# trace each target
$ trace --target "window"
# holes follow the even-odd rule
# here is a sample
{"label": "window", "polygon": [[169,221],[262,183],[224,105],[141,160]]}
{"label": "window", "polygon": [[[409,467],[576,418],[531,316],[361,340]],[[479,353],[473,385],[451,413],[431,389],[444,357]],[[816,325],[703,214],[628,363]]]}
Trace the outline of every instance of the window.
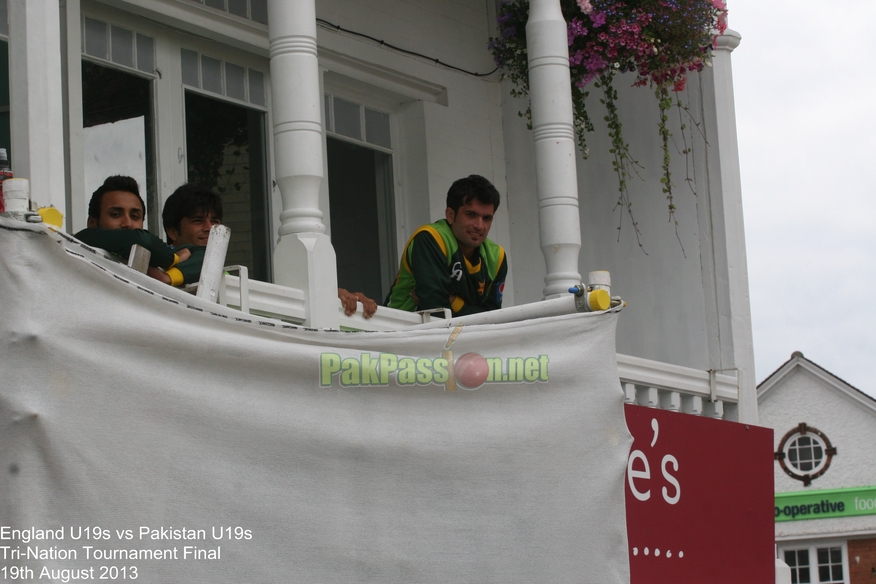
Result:
{"label": "window", "polygon": [[0,0],[0,35],[8,36],[8,4],[7,0]]}
{"label": "window", "polygon": [[814,469],[822,467],[825,462],[825,447],[823,442],[819,437],[811,435],[805,436],[798,436],[790,441],[787,448],[788,458],[788,463],[802,473],[811,473]]}
{"label": "window", "polygon": [[86,193],[90,193],[100,186],[107,176],[120,174],[134,177],[140,185],[141,195],[146,203],[149,229],[156,233],[159,224],[160,208],[157,201],[154,177],[152,80],[119,69],[82,60],[83,136],[84,171]]}
{"label": "window", "polygon": [[831,547],[829,548],[818,548],[817,551],[819,582],[828,582],[832,583],[837,582],[844,582],[843,574],[842,547]]}
{"label": "window", "polygon": [[808,549],[802,549],[800,550],[793,550],[785,551],[785,563],[791,568],[792,580],[792,584],[811,584],[809,564],[809,554]]}
{"label": "window", "polygon": [[847,555],[845,543],[833,544],[818,544],[807,546],[796,546],[779,549],[785,562],[791,568],[792,584],[849,584],[846,576],[848,572]]}
{"label": "window", "polygon": [[822,475],[828,470],[832,457],[837,454],[837,449],[831,445],[830,441],[824,433],[802,422],[795,428],[786,433],[782,439],[774,456],[784,471],[792,478],[803,481],[804,485],[808,487],[812,480]]}
{"label": "window", "polygon": [[250,69],[187,49],[181,49],[181,57],[182,79],[184,84],[192,87],[199,88],[209,92],[249,103],[258,106],[266,107],[266,92],[264,82],[264,75],[261,71]]}
{"label": "window", "polygon": [[246,265],[254,279],[269,281],[271,271],[269,251],[270,246],[265,125],[265,113],[222,100],[187,91],[185,97],[185,120],[188,181],[208,188],[221,195],[223,203],[223,223],[231,228],[231,238],[226,258],[226,265]]}
{"label": "window", "polygon": [[267,24],[267,0],[192,0],[193,2],[231,14],[240,17],[250,19],[258,23]]}
{"label": "window", "polygon": [[154,73],[154,38],[140,34],[119,26],[84,16],[82,37],[83,47],[83,53],[93,57],[146,73]]}
{"label": "window", "polygon": [[370,297],[380,301],[388,294],[397,270],[398,259],[395,242],[395,203],[393,189],[393,174],[392,145],[389,114],[334,95],[325,95],[326,115],[328,183],[330,204],[331,236],[338,263],[338,282],[340,287],[363,292]]}
{"label": "window", "polygon": [[158,230],[160,213],[155,182],[153,86],[155,65],[154,38],[109,21],[82,16],[82,52],[85,57],[82,62],[83,143],[85,191],[90,194],[110,175],[122,174],[136,178],[147,206],[148,228],[154,232]]}

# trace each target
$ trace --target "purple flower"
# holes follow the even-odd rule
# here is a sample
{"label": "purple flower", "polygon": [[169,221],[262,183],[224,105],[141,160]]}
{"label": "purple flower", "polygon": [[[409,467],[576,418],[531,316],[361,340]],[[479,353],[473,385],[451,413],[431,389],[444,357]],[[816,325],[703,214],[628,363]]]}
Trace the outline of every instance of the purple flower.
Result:
{"label": "purple flower", "polygon": [[583,22],[576,18],[574,18],[568,23],[567,29],[568,45],[571,46],[576,39],[576,38],[585,36],[588,34],[588,30]]}
{"label": "purple flower", "polygon": [[598,27],[603,26],[606,22],[606,16],[605,12],[598,12],[596,13],[592,13],[589,15],[591,20],[593,23],[594,27]]}

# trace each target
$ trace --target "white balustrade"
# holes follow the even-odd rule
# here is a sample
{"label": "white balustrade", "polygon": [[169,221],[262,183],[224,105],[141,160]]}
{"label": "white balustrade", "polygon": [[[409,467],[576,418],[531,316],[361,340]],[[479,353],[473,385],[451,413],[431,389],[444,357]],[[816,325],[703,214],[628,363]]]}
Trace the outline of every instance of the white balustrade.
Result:
{"label": "white balustrade", "polygon": [[626,355],[617,354],[620,381],[626,403],[718,419],[737,420],[739,395],[736,376],[721,373],[694,369]]}

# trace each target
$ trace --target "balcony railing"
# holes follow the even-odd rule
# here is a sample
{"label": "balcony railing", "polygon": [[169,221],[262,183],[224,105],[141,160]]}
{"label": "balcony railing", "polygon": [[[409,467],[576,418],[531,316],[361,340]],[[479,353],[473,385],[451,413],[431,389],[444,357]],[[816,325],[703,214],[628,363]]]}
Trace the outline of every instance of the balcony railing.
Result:
{"label": "balcony railing", "polygon": [[[736,376],[714,371],[704,371],[627,355],[617,354],[620,381],[627,403],[719,419],[736,420],[739,393]],[[247,296],[249,312],[301,324],[305,319],[305,300],[303,291],[268,283],[252,280],[243,279],[245,306]],[[350,317],[341,316],[343,328],[383,331],[422,325],[429,318],[419,314],[380,307],[373,317],[366,321],[360,312]],[[220,293],[220,302],[236,307],[241,307],[241,278],[226,275],[225,289]]]}
{"label": "balcony railing", "polygon": [[739,396],[737,377],[714,371],[704,371],[645,359],[618,353],[617,357],[620,380],[627,403],[720,419],[738,420],[737,407]]}

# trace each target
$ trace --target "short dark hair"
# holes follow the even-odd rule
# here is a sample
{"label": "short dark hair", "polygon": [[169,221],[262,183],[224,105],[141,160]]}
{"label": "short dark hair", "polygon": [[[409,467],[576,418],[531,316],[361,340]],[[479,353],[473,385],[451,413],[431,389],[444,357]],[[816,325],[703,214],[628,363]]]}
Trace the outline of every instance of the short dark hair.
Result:
{"label": "short dark hair", "polygon": [[462,178],[455,181],[451,186],[448,192],[446,200],[446,205],[456,213],[461,206],[469,204],[474,200],[486,205],[493,205],[494,211],[498,209],[500,202],[500,194],[490,181],[483,177],[478,175],[469,175],[468,177]]}
{"label": "short dark hair", "polygon": [[100,219],[101,206],[103,195],[108,192],[118,191],[129,192],[137,196],[140,202],[144,217],[146,213],[146,206],[139,192],[139,185],[133,177],[118,175],[107,177],[104,182],[93,194],[88,206],[88,216],[96,220]]}
{"label": "short dark hair", "polygon": [[192,183],[186,183],[177,188],[166,201],[163,208],[162,219],[165,231],[172,229],[179,231],[182,219],[195,217],[196,215],[214,213],[217,219],[221,222],[223,215],[222,200],[220,196],[208,189]]}

